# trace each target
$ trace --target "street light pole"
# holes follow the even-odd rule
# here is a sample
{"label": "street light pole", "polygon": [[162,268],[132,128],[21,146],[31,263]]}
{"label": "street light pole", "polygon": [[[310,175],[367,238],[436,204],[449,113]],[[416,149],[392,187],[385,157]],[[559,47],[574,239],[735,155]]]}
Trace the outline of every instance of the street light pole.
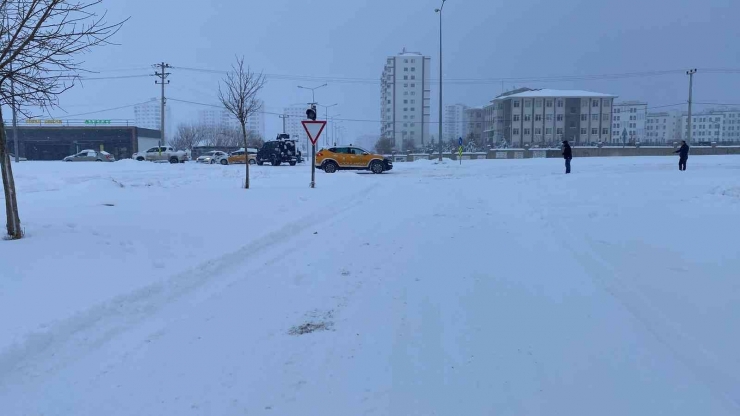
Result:
{"label": "street light pole", "polygon": [[442,0],[441,8],[435,9],[435,12],[439,14],[439,108],[438,133],[439,155],[439,161],[441,162],[443,157],[442,152],[442,123],[443,113],[442,106],[443,94],[442,87],[443,89],[442,70],[442,11],[446,0]]}
{"label": "street light pole", "polygon": [[692,102],[693,80],[693,76],[697,71],[696,69],[692,69],[686,72],[690,79],[689,86],[688,110],[688,120],[687,143],[691,144],[692,134]]}
{"label": "street light pole", "polygon": [[[326,116],[327,124],[329,121],[329,116],[328,111],[329,113],[329,108],[339,105],[336,102],[335,104],[329,105],[327,106],[319,104],[319,106],[324,107],[326,111]],[[329,139],[328,134],[328,130],[327,132],[327,137],[325,137],[325,143],[327,143]]]}

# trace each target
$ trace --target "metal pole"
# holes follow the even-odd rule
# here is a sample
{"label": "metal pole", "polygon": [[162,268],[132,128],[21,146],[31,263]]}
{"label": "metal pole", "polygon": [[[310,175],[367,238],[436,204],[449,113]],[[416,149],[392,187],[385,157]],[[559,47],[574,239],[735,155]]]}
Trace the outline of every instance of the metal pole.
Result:
{"label": "metal pole", "polygon": [[437,11],[439,14],[440,21],[439,38],[439,117],[438,124],[439,122],[438,131],[439,155],[439,161],[441,162],[443,158],[442,149],[442,126],[443,112],[442,108],[443,104],[443,84],[442,75],[443,77],[442,60],[443,57],[442,52],[442,11],[444,6],[445,0],[442,0],[442,5]]}
{"label": "metal pole", "polygon": [[312,143],[312,156],[311,161],[312,159],[311,168],[311,179],[310,188],[315,188],[315,166],[316,148],[315,144]]}
{"label": "metal pole", "polygon": [[159,146],[163,146],[165,137],[165,86],[164,67],[166,63],[162,62],[161,67],[162,74],[161,89],[161,101],[160,105],[161,107],[160,126],[160,130],[161,136]]}
{"label": "metal pole", "polygon": [[690,78],[689,88],[688,111],[688,124],[687,139],[687,143],[691,143],[692,135],[692,99],[693,79],[693,75],[698,71],[695,69],[691,69],[693,70],[686,71]]}

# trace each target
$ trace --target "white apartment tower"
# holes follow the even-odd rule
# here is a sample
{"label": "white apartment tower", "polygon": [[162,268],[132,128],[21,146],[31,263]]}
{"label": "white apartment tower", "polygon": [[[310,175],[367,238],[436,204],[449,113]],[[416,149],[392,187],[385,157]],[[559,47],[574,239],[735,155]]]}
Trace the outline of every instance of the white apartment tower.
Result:
{"label": "white apartment tower", "polygon": [[[137,127],[145,128],[159,131],[161,128],[161,104],[160,100],[156,98],[153,98],[148,101],[134,106],[134,118]],[[172,122],[171,107],[166,106],[165,113],[165,133],[167,137],[172,137],[174,132],[172,129]]]}
{"label": "white apartment tower", "polygon": [[612,114],[613,118],[612,135],[611,143],[634,142],[646,140],[647,103],[636,101],[627,101],[625,102],[619,102],[614,104]]}
{"label": "white apartment tower", "polygon": [[430,88],[431,58],[415,52],[407,52],[404,47],[402,52],[395,56],[388,57],[381,78],[381,137],[391,139],[396,150],[403,151],[421,147],[430,144],[429,133],[430,105],[431,92]]}
{"label": "white apartment tower", "polygon": [[483,133],[487,139],[497,144],[505,143],[511,146],[520,146],[537,144],[544,145],[558,145],[564,139],[575,145],[597,142],[608,142],[612,135],[612,126],[611,117],[614,95],[585,91],[520,88],[500,95],[483,109],[484,126]]}
{"label": "white apartment tower", "polygon": [[460,104],[451,105],[445,106],[443,116],[444,123],[443,124],[443,141],[448,142],[451,140],[454,141],[461,137],[466,138],[466,128],[467,124],[466,115],[467,106]]}

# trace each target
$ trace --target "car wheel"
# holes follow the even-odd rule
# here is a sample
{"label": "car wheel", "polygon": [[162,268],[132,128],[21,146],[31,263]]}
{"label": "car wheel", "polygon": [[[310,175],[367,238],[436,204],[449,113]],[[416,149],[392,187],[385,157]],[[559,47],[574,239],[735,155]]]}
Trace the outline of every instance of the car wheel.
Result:
{"label": "car wheel", "polygon": [[384,169],[384,168],[381,162],[377,161],[375,161],[371,163],[370,170],[375,174],[379,174],[383,173]]}
{"label": "car wheel", "polygon": [[271,163],[274,166],[279,166],[281,163],[280,159],[278,157],[274,156],[273,157]]}
{"label": "car wheel", "polygon": [[96,159],[96,162],[102,162],[102,160],[100,159]]}
{"label": "car wheel", "polygon": [[323,170],[327,173],[334,173],[338,170],[338,166],[335,162],[331,161],[324,163],[324,165]]}
{"label": "car wheel", "polygon": [[258,165],[263,166],[264,162],[265,161],[259,160],[257,162]]}
{"label": "car wheel", "polygon": [[211,159],[210,164],[215,164],[216,163],[215,159]]}
{"label": "car wheel", "polygon": [[226,159],[222,159],[220,162],[220,164],[224,165],[228,165],[228,160]]}
{"label": "car wheel", "polygon": [[257,162],[253,159],[249,159],[249,162],[247,162],[251,165],[257,164],[255,163]]}
{"label": "car wheel", "polygon": [[296,164],[296,162],[294,161],[292,161],[290,162],[289,163],[290,166],[295,166]]}
{"label": "car wheel", "polygon": [[179,159],[178,158],[173,156],[169,160],[170,163],[173,164],[179,163]]}
{"label": "car wheel", "polygon": [[140,157],[142,156],[136,158],[138,159],[135,160],[139,161],[143,161],[145,160],[144,157]]}

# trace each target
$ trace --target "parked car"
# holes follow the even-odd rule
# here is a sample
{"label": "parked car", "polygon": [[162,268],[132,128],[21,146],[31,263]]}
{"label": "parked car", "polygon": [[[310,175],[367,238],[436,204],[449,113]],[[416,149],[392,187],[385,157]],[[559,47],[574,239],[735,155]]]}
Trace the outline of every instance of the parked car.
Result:
{"label": "parked car", "polygon": [[65,157],[62,161],[69,162],[95,161],[100,162],[113,162],[116,160],[114,156],[108,152],[102,151],[98,151],[90,149],[87,149],[82,151],[77,154]]}
{"label": "parked car", "polygon": [[221,151],[209,151],[202,155],[197,158],[195,162],[200,163],[214,164],[218,162],[223,158],[228,157],[228,153]]}
{"label": "parked car", "polygon": [[[15,161],[15,157],[14,154],[9,154],[9,157],[11,161]],[[19,157],[18,161],[27,161],[27,158],[23,157]]]}
{"label": "parked car", "polygon": [[335,147],[320,150],[316,156],[315,166],[323,170],[327,173],[333,173],[339,170],[369,170],[376,174],[380,174],[393,168],[393,164],[391,160],[379,154],[375,154],[358,147],[350,146],[346,147]]}
{"label": "parked car", "polygon": [[256,164],[256,157],[257,149],[250,148],[246,151],[242,148],[238,150],[233,152],[227,156],[219,158],[216,162],[223,165],[236,164],[243,164],[247,163],[247,159],[249,164]]}
{"label": "parked car", "polygon": [[280,134],[276,140],[265,142],[261,149],[256,153],[256,160],[257,164],[270,163],[274,166],[278,166],[284,163],[289,163],[291,166],[295,166],[298,161],[298,153],[296,147],[296,141],[289,139],[287,134]]}
{"label": "parked car", "polygon": [[184,151],[177,151],[170,146],[162,146],[158,147],[149,148],[146,152],[138,152],[133,154],[132,158],[139,161],[168,161],[171,163],[183,163],[189,159],[188,154]]}

